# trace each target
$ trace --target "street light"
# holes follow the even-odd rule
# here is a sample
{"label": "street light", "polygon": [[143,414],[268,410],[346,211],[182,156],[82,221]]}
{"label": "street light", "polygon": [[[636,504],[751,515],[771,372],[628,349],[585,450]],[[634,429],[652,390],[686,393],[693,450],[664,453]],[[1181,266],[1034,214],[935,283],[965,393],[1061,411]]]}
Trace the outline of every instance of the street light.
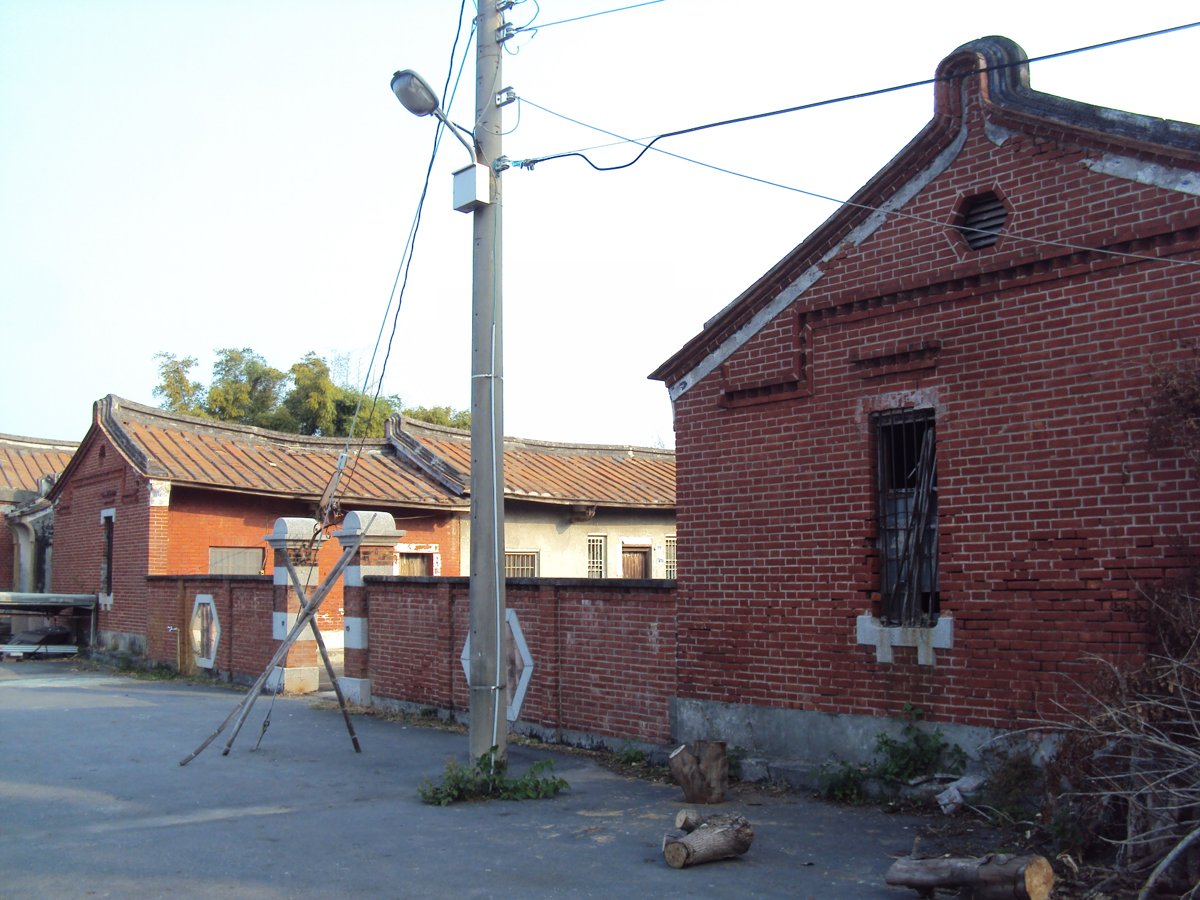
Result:
{"label": "street light", "polygon": [[475,148],[466,140],[458,127],[451,122],[441,107],[436,95],[428,83],[417,73],[406,68],[393,74],[390,88],[406,110],[419,117],[433,115],[441,121],[467,149],[474,164],[476,156]]}
{"label": "street light", "polygon": [[416,73],[405,69],[394,74],[390,88],[407,110],[418,116],[434,115],[468,148],[473,164],[455,175],[455,209],[473,212],[470,528],[470,651],[468,671],[470,705],[469,744],[472,761],[488,755],[501,764],[506,758],[506,716],[507,666],[502,644],[506,618],[504,571],[502,261],[501,194],[501,116],[495,90],[501,76],[500,45],[497,36],[501,23],[500,4],[480,4],[477,25],[476,110],[472,143],[468,143],[462,130],[450,122],[431,87]]}

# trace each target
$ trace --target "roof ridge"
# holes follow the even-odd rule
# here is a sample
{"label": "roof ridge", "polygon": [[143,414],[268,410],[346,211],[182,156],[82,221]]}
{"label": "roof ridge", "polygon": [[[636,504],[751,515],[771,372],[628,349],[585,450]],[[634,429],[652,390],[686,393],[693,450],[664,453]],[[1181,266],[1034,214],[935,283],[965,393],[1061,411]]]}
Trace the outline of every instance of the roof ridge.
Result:
{"label": "roof ridge", "polygon": [[[507,450],[517,446],[542,447],[549,449],[574,450],[611,454],[615,452],[623,455],[646,454],[657,456],[674,457],[674,451],[666,448],[656,448],[625,444],[596,444],[577,442],[553,441],[504,435],[503,440]],[[391,418],[400,420],[400,430],[409,432],[426,430],[469,442],[472,434],[466,430],[427,422],[401,414],[396,414]]]}
{"label": "roof ridge", "polygon": [[[323,447],[333,450],[342,450],[348,439],[343,436],[318,436],[279,431],[262,427],[176,412],[131,401],[110,393],[103,399],[114,409],[128,410],[142,416],[213,432],[233,432],[260,437],[278,444],[294,443],[305,447]],[[355,443],[373,442],[371,449],[379,450],[387,445],[384,438],[356,439]]]}
{"label": "roof ridge", "polygon": [[939,88],[935,101],[935,112],[943,112],[947,97],[940,88],[958,79],[952,71],[967,55],[982,58],[988,87],[987,105],[1055,122],[1073,130],[1086,132],[1108,142],[1135,143],[1146,149],[1197,158],[1200,152],[1200,125],[1107,107],[1036,90],[1030,86],[1028,57],[1023,48],[1009,37],[990,35],[969,42],[957,48],[937,65],[936,76]]}
{"label": "roof ridge", "polygon": [[38,449],[72,451],[80,446],[80,441],[50,439],[0,433],[0,444],[16,444]]}

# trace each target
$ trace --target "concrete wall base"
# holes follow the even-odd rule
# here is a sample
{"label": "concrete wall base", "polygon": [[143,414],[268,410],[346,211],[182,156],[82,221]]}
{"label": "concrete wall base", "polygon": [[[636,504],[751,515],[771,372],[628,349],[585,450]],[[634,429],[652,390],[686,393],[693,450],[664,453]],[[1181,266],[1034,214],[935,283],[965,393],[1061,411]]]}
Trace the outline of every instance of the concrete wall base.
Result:
{"label": "concrete wall base", "polygon": [[371,678],[359,678],[344,676],[338,676],[338,684],[347,702],[354,705],[366,707],[371,705]]}
{"label": "concrete wall base", "polygon": [[101,654],[114,654],[119,656],[144,657],[147,651],[146,635],[102,630],[97,632],[97,642],[94,649]]}
{"label": "concrete wall base", "polygon": [[[900,740],[905,722],[899,718],[827,713],[689,699],[676,697],[672,705],[672,733],[679,744],[700,740],[723,740],[741,756],[742,777],[752,781],[772,780],[807,789],[817,788],[820,766],[835,760],[858,764],[870,763],[876,756],[876,740],[883,732]],[[927,727],[939,729],[946,743],[959,746],[967,755],[969,768],[980,768],[983,746],[1002,733],[991,729],[936,722]]]}
{"label": "concrete wall base", "polygon": [[275,667],[268,679],[264,688],[267,692],[290,694],[306,694],[316,692],[319,688],[319,667]]}

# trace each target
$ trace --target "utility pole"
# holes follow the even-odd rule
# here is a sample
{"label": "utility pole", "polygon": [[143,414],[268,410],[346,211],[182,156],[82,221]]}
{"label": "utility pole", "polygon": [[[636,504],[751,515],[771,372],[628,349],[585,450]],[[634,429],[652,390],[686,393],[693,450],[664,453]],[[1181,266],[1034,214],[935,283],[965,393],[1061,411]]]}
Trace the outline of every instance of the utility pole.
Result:
{"label": "utility pole", "polygon": [[503,371],[502,292],[502,191],[498,162],[502,154],[502,113],[496,102],[501,82],[501,44],[498,36],[504,20],[495,0],[481,0],[477,20],[476,117],[474,127],[476,162],[487,169],[491,201],[477,206],[473,212],[473,240],[470,526],[470,574],[469,745],[472,762],[495,749],[495,761],[506,760],[507,704],[507,675],[503,645],[506,609],[504,576]]}

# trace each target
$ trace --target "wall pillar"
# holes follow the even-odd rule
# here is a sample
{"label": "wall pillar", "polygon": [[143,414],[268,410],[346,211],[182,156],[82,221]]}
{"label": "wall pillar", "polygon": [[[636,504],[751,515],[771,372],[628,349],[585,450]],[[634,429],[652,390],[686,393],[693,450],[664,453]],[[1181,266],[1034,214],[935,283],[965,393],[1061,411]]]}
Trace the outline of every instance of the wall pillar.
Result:
{"label": "wall pillar", "polygon": [[[282,517],[277,519],[272,533],[263,537],[274,551],[273,583],[274,587],[274,601],[272,617],[272,638],[281,643],[293,627],[302,609],[302,603],[290,577],[287,564],[290,560],[308,596],[312,595],[320,583],[318,552],[326,537],[320,533],[320,525],[314,518]],[[280,665],[276,666],[266,684],[266,690],[291,694],[313,693],[319,688],[319,661],[315,638],[307,628],[292,645]]]}
{"label": "wall pillar", "polygon": [[363,706],[370,705],[371,686],[368,643],[370,604],[363,577],[370,575],[390,575],[394,573],[396,545],[406,533],[396,529],[393,517],[388,513],[351,511],[345,516],[342,529],[334,535],[347,548],[356,547],[344,573],[343,586],[345,640],[344,647],[344,674],[338,682],[348,702]]}

